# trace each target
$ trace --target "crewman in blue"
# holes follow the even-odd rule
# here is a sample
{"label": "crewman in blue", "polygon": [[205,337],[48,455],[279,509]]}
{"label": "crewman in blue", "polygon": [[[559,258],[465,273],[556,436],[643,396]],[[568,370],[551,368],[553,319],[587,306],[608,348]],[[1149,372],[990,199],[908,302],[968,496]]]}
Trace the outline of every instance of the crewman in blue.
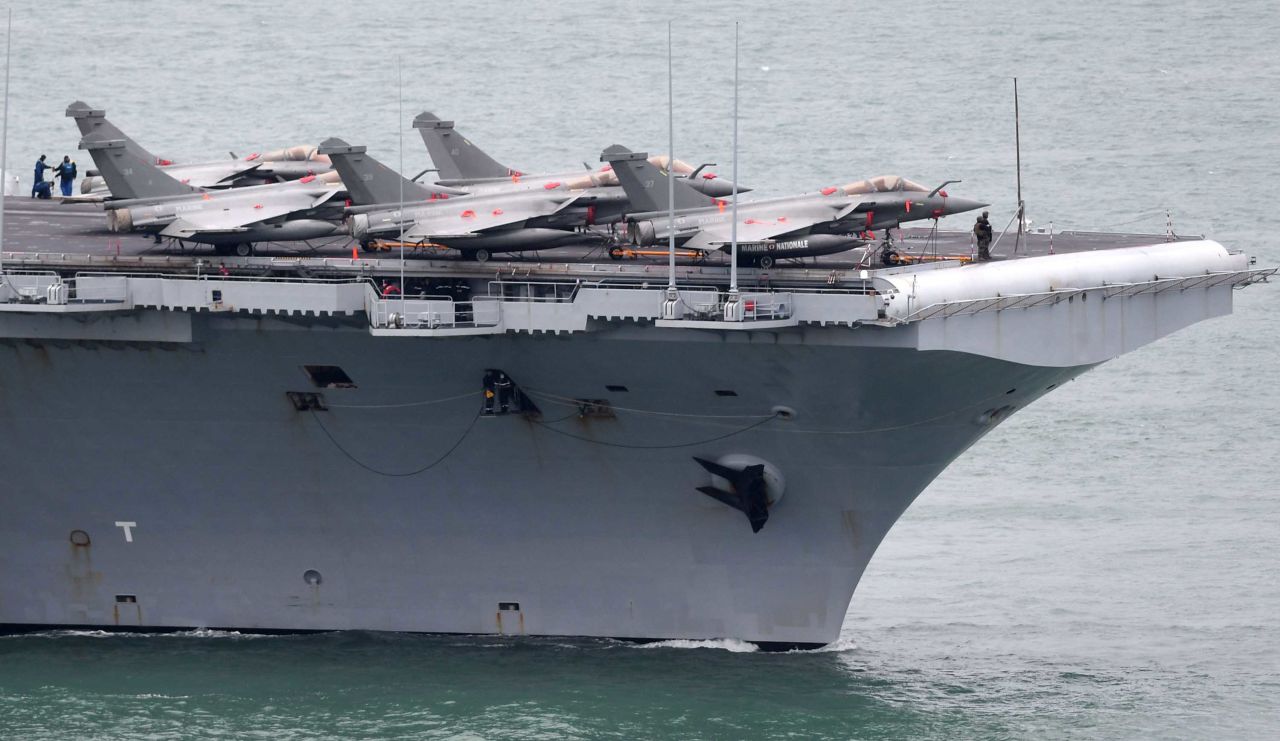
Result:
{"label": "crewman in blue", "polygon": [[40,191],[42,190],[40,184],[45,182],[45,170],[52,169],[46,162],[46,155],[42,154],[35,164],[33,184],[31,193],[31,197],[49,197],[46,195],[41,195]]}
{"label": "crewman in blue", "polygon": [[64,156],[63,160],[55,169],[55,177],[60,179],[61,190],[62,196],[71,196],[73,183],[78,173],[75,162],[70,161],[69,156]]}

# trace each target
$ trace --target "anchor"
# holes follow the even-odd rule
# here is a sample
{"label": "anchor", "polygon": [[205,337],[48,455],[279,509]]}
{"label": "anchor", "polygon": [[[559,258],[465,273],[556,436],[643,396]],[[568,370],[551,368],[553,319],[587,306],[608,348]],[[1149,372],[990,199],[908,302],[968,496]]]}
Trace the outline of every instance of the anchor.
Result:
{"label": "anchor", "polygon": [[769,514],[768,510],[769,502],[763,464],[749,465],[740,469],[731,468],[694,456],[695,461],[703,467],[707,472],[725,479],[730,483],[731,492],[712,486],[700,486],[697,490],[745,514],[750,522],[753,533],[759,532],[768,520]]}

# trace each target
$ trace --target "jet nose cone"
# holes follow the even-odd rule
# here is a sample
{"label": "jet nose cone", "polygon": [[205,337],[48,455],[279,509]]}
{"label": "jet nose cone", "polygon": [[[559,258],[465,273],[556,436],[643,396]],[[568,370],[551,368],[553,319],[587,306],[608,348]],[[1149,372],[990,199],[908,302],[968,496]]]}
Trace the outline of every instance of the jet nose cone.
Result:
{"label": "jet nose cone", "polygon": [[989,206],[990,204],[970,199],[954,197],[948,197],[943,199],[944,214],[949,215],[956,214],[983,208]]}
{"label": "jet nose cone", "polygon": [[[716,177],[712,178],[705,178],[700,175],[690,182],[692,186],[706,195],[715,198],[721,198],[732,197],[734,190],[734,183],[728,179]],[[739,185],[736,189],[738,193],[750,192],[750,188]]]}

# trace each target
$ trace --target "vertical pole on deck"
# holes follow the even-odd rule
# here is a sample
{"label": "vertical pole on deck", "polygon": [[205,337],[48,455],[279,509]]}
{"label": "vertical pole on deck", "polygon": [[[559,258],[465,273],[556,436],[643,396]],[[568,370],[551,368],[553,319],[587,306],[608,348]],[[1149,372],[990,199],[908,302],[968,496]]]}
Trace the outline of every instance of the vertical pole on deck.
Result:
{"label": "vertical pole on deck", "polygon": [[399,239],[400,267],[399,290],[401,306],[400,314],[402,324],[406,321],[405,313],[406,305],[404,224],[405,199],[404,194],[404,171],[403,126],[404,121],[403,112],[403,88],[402,57],[397,56],[398,93],[398,109],[397,132],[399,148],[399,171],[400,175],[399,184],[400,191],[399,196]]}
{"label": "vertical pole on deck", "polygon": [[676,290],[675,227],[674,180],[675,176],[674,167],[674,136],[673,61],[673,43],[672,27],[673,21],[669,19],[668,24],[668,68],[669,144],[667,173],[668,177],[669,255],[668,265],[669,269],[668,293],[672,293]]}
{"label": "vertical pole on deck", "polygon": [[738,195],[737,191],[739,154],[738,147],[738,95],[739,73],[739,22],[735,21],[734,85],[733,120],[733,159],[732,178],[733,182],[732,191],[733,202],[732,207],[731,243],[730,302],[736,302],[738,291],[738,243],[737,236],[738,214]]}
{"label": "vertical pole on deck", "polygon": [[1025,207],[1022,195],[1021,180],[1020,147],[1020,116],[1017,80],[1016,76],[1013,80],[1015,111],[1015,154],[1016,158],[1017,212],[1018,226],[1015,241],[1014,254],[1017,254],[1021,244],[1024,227]]}
{"label": "vertical pole on deck", "polygon": [[3,115],[0,133],[0,275],[3,275],[3,249],[5,192],[9,175],[7,168],[7,126],[9,94],[11,47],[12,9],[9,7],[6,37],[5,79],[4,92]]}

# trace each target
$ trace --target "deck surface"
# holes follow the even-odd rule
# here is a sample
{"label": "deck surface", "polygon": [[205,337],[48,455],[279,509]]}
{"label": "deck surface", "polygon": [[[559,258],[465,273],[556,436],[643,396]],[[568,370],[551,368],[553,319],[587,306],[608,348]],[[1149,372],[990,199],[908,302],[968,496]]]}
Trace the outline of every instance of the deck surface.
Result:
{"label": "deck surface", "polygon": [[[180,271],[192,269],[197,262],[238,272],[301,258],[301,263],[318,267],[348,267],[358,262],[362,271],[383,274],[399,269],[398,252],[360,253],[358,261],[351,260],[354,242],[346,237],[332,238],[314,243],[273,243],[256,245],[256,257],[242,258],[215,255],[209,246],[167,241],[158,245],[150,236],[107,232],[105,214],[97,204],[64,204],[54,200],[43,201],[19,196],[6,199],[4,226],[5,261],[10,267],[79,266],[118,269],[131,266]],[[406,271],[416,275],[490,275],[505,270],[543,272],[557,266],[567,273],[620,273],[662,276],[668,263],[665,255],[615,260],[600,246],[567,247],[496,255],[485,265],[461,259],[457,251],[407,250]],[[1081,232],[1063,232],[1051,235],[1040,233],[1025,234],[1015,250],[1015,234],[1009,233],[999,240],[992,252],[996,260],[1143,245],[1167,241],[1166,235]],[[801,280],[861,268],[880,269],[878,254],[866,255],[866,248],[832,255],[782,260],[770,271],[743,268],[746,281],[765,273]],[[927,227],[902,228],[896,249],[903,256],[972,257],[973,247],[969,232],[933,231]],[[728,255],[713,252],[700,259],[678,258],[683,277],[713,279],[727,274]]]}

